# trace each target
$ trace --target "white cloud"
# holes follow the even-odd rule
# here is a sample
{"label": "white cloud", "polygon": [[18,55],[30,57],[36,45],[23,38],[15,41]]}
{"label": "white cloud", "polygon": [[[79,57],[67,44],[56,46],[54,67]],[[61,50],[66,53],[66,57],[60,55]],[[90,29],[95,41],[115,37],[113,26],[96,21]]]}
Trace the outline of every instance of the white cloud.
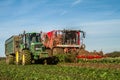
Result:
{"label": "white cloud", "polygon": [[75,0],[72,4],[72,6],[74,6],[82,2],[82,0]]}

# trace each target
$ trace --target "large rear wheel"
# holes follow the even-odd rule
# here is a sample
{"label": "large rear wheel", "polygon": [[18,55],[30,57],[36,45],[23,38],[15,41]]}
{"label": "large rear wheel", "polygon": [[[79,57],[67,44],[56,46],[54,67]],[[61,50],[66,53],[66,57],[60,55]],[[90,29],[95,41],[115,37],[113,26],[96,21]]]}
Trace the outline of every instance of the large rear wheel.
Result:
{"label": "large rear wheel", "polygon": [[31,64],[31,55],[29,51],[30,50],[23,50],[22,53],[22,65],[26,65]]}
{"label": "large rear wheel", "polygon": [[51,49],[46,49],[46,52],[48,52],[48,56],[51,57],[53,56],[52,51]]}
{"label": "large rear wheel", "polygon": [[63,48],[54,48],[53,51],[53,56],[55,56],[59,54],[63,54],[64,52]]}

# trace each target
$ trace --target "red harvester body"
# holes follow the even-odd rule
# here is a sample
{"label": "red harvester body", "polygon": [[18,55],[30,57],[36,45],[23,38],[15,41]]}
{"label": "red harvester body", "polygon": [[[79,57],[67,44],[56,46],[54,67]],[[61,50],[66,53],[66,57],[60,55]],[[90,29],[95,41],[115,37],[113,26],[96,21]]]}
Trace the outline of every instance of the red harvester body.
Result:
{"label": "red harvester body", "polygon": [[76,58],[80,59],[78,58],[84,58],[91,59],[98,58],[102,58],[103,53],[101,52],[97,53],[99,52],[89,52],[85,50],[85,45],[83,43],[83,38],[85,38],[85,34],[84,31],[78,30],[54,30],[49,32],[48,32],[44,34],[43,41],[44,46],[46,47],[51,56],[54,56],[58,54],[73,54],[77,57]]}

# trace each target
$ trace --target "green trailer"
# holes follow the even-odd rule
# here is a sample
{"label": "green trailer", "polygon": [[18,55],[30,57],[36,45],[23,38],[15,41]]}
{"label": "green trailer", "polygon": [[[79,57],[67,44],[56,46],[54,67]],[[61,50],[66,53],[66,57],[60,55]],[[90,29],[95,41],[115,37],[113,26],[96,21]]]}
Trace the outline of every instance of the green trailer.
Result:
{"label": "green trailer", "polygon": [[5,43],[5,48],[6,60],[7,64],[22,64],[24,65],[39,62],[46,64],[48,63],[52,64],[51,63],[55,64],[59,62],[58,61],[57,57],[53,56],[49,56],[47,51],[46,50],[45,46],[42,44],[41,39],[41,34],[39,33],[33,32],[35,33],[25,33],[24,31],[24,33],[17,36],[13,36],[6,40]]}
{"label": "green trailer", "polygon": [[15,56],[16,51],[18,50],[19,44],[18,45],[19,41],[19,36],[13,36],[11,37],[5,41],[5,48],[6,62],[8,64],[14,64]]}

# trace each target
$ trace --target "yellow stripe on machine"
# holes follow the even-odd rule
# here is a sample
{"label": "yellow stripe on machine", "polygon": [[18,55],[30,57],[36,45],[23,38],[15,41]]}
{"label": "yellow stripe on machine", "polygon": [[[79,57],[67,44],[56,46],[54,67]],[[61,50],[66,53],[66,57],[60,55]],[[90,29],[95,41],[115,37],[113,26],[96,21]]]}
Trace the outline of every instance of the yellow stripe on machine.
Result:
{"label": "yellow stripe on machine", "polygon": [[25,62],[25,55],[23,53],[22,60],[24,64]]}
{"label": "yellow stripe on machine", "polygon": [[16,53],[16,62],[20,61],[19,60],[19,57],[18,59],[19,55],[18,50]]}

